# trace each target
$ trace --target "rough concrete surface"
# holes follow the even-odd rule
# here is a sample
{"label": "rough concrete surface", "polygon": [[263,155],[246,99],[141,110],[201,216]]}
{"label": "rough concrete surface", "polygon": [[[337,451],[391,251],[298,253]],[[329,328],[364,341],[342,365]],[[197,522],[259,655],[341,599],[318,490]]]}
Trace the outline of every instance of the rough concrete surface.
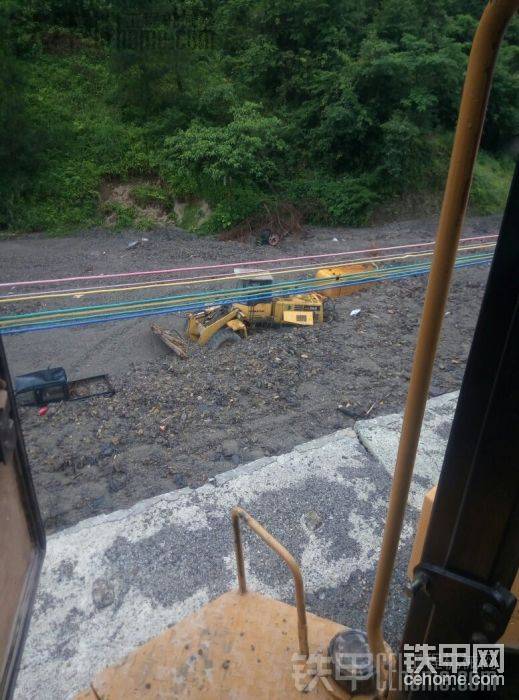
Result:
{"label": "rough concrete surface", "polygon": [[[409,502],[417,508],[421,508],[423,497],[423,489],[435,484],[442,464],[444,453],[459,392],[452,392],[438,397],[428,402],[422,426],[421,439],[414,470],[414,476],[409,498]],[[402,422],[402,414],[397,413],[378,417],[371,420],[358,421],[355,426],[356,433],[364,447],[382,463],[390,475],[393,474]]]}
{"label": "rough concrete surface", "polygon": [[[398,416],[388,416],[357,424],[357,432],[349,429],[300,445],[288,454],[260,460],[236,469],[195,490],[184,489],[142,501],[130,509],[92,518],[49,537],[46,560],[18,682],[16,699],[68,699],[85,686],[96,672],[223,592],[237,586],[229,512],[233,505],[241,504],[273,533],[301,561],[309,610],[353,627],[363,627],[385,518],[392,459],[400,427]],[[455,396],[451,395],[430,400],[412,502],[417,502],[436,478]],[[245,535],[249,588],[292,603],[294,586],[284,565],[252,535]],[[407,515],[386,620],[386,631],[389,641],[395,644],[408,606],[402,590],[418,510],[411,506]]]}

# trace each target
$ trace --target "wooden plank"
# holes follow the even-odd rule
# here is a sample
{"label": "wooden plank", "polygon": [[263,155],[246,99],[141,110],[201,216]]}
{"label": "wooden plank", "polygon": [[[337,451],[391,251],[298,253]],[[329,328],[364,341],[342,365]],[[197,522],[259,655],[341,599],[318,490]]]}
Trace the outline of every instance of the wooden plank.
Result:
{"label": "wooden plank", "polygon": [[177,332],[168,331],[154,322],[151,326],[152,332],[158,337],[160,338],[165,345],[183,359],[187,359],[187,348],[186,344]]}

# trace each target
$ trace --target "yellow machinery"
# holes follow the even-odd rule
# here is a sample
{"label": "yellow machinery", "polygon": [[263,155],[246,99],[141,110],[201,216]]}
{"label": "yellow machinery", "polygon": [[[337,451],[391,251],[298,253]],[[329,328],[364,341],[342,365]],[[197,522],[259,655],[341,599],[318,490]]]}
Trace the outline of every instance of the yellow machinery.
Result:
{"label": "yellow machinery", "polygon": [[[187,318],[186,331],[188,337],[202,346],[207,345],[215,349],[238,341],[240,337],[246,338],[248,329],[256,325],[294,325],[307,326],[324,321],[324,309],[326,298],[319,293],[310,293],[277,298],[272,296],[272,275],[266,272],[259,271],[245,275],[238,268],[235,272],[239,277],[240,289],[245,301],[227,306],[214,306],[197,313],[189,314]],[[248,296],[254,299],[253,303],[245,303]]]}
{"label": "yellow machinery", "polygon": [[[319,291],[283,297],[274,297],[272,293],[273,277],[269,272],[259,270],[253,271],[246,271],[239,268],[235,269],[241,294],[244,298],[244,302],[210,307],[199,312],[187,314],[186,331],[188,338],[202,346],[207,345],[215,349],[238,341],[240,337],[246,338],[248,329],[257,325],[291,325],[308,326],[325,321],[326,304],[331,299],[350,295],[359,291],[370,284],[365,282],[354,283],[356,278],[365,278],[367,271],[376,269],[376,264],[369,262],[364,262],[319,269],[316,274],[314,284]],[[251,297],[252,301],[247,304],[247,297]],[[344,284],[345,280],[349,280],[348,285]]]}
{"label": "yellow machinery", "polygon": [[[273,278],[270,273],[262,271],[244,271],[238,268],[234,271],[239,280],[240,291],[244,298],[244,302],[210,307],[199,312],[188,314],[185,331],[189,339],[202,346],[207,345],[215,349],[238,342],[240,338],[247,338],[248,328],[258,325],[291,325],[308,326],[325,321],[325,307],[328,300],[353,294],[369,285],[366,281],[354,284],[356,277],[364,278],[367,271],[376,269],[375,263],[365,262],[319,269],[316,274],[315,285],[319,290],[320,284],[324,287],[320,291],[283,297],[273,297],[272,292]],[[254,301],[247,303],[247,297],[251,297]],[[345,280],[349,280],[348,285],[344,284]]]}
{"label": "yellow machinery", "polygon": [[[336,298],[353,294],[363,289],[371,283],[367,282],[361,282],[357,285],[349,283],[345,285],[343,283],[348,277],[352,283],[356,277],[365,277],[366,272],[377,269],[375,263],[366,262],[360,263],[352,263],[319,269],[316,274],[316,279],[317,283],[321,282],[328,287],[320,292],[323,296],[330,298]],[[338,286],[329,286],[336,282]]]}

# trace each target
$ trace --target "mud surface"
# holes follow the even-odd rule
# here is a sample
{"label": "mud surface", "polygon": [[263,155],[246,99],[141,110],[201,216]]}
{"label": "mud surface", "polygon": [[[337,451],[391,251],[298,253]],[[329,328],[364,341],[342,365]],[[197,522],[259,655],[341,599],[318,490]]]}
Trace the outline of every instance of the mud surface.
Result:
{"label": "mud surface", "polygon": [[[375,285],[337,302],[334,320],[313,328],[270,328],[253,331],[248,340],[216,352],[190,345],[188,361],[173,356],[149,330],[151,318],[4,338],[13,375],[50,366],[64,366],[70,379],[108,371],[117,390],[114,397],[51,405],[46,416],[40,417],[36,408],[21,408],[22,422],[39,500],[48,531],[62,528],[92,515],[126,507],[141,499],[178,488],[201,485],[213,475],[262,456],[286,452],[296,444],[353,424],[357,418],[402,410],[426,281],[424,277]],[[435,226],[434,220],[397,223],[371,230],[311,229],[297,239],[287,239],[277,248],[197,238],[176,230],[145,234],[148,239],[129,251],[127,245],[144,234],[94,232],[58,240],[35,236],[0,241],[3,281],[160,268],[220,261],[227,262],[366,248],[433,239]],[[433,396],[459,387],[489,267],[477,267],[456,271],[431,389]],[[463,235],[477,235],[497,231],[499,220],[495,217],[469,220]],[[182,319],[172,315],[158,319],[165,328],[181,328]],[[39,302],[25,305],[25,309],[47,308]],[[358,316],[350,316],[351,310],[361,308]],[[100,304],[108,298],[95,297]]]}

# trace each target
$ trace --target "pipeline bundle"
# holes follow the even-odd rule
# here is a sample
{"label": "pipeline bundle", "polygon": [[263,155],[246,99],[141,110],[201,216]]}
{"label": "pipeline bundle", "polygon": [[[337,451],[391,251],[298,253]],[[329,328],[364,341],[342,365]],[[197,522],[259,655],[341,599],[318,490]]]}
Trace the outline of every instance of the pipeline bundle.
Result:
{"label": "pipeline bundle", "polygon": [[[32,302],[49,302],[56,299],[127,293],[135,295],[142,290],[161,288],[180,288],[181,293],[155,297],[10,314],[0,316],[0,334],[6,335],[78,326],[150,316],[198,311],[211,306],[236,303],[253,303],[265,298],[265,293],[280,297],[349,286],[399,280],[429,273],[432,249],[413,252],[418,247],[431,247],[431,243],[373,249],[258,261],[251,261],[179,268],[168,270],[116,273],[109,275],[85,276],[11,283],[0,283],[0,289],[10,287],[11,293],[0,297],[0,304],[9,305]],[[493,253],[493,235],[462,240],[456,265],[457,269],[490,263]],[[267,270],[273,276],[273,283],[262,286],[261,290],[239,285],[239,278],[247,277],[247,273],[227,274],[228,269],[234,267],[245,269],[254,266]],[[142,282],[54,289],[52,285],[123,277],[132,278],[173,274],[178,276]],[[324,259],[326,267],[344,267],[344,274],[316,278],[307,276],[323,266]],[[348,272],[347,265],[369,263],[362,272]],[[34,292],[12,292],[26,286],[37,286],[45,288]],[[238,283],[236,288],[214,287],[230,280]],[[392,252],[396,249],[404,251],[386,256],[372,254],[375,252]],[[181,275],[200,271],[207,273],[187,278]],[[349,256],[363,253],[364,257],[351,260]],[[195,288],[210,285],[209,290]]]}

